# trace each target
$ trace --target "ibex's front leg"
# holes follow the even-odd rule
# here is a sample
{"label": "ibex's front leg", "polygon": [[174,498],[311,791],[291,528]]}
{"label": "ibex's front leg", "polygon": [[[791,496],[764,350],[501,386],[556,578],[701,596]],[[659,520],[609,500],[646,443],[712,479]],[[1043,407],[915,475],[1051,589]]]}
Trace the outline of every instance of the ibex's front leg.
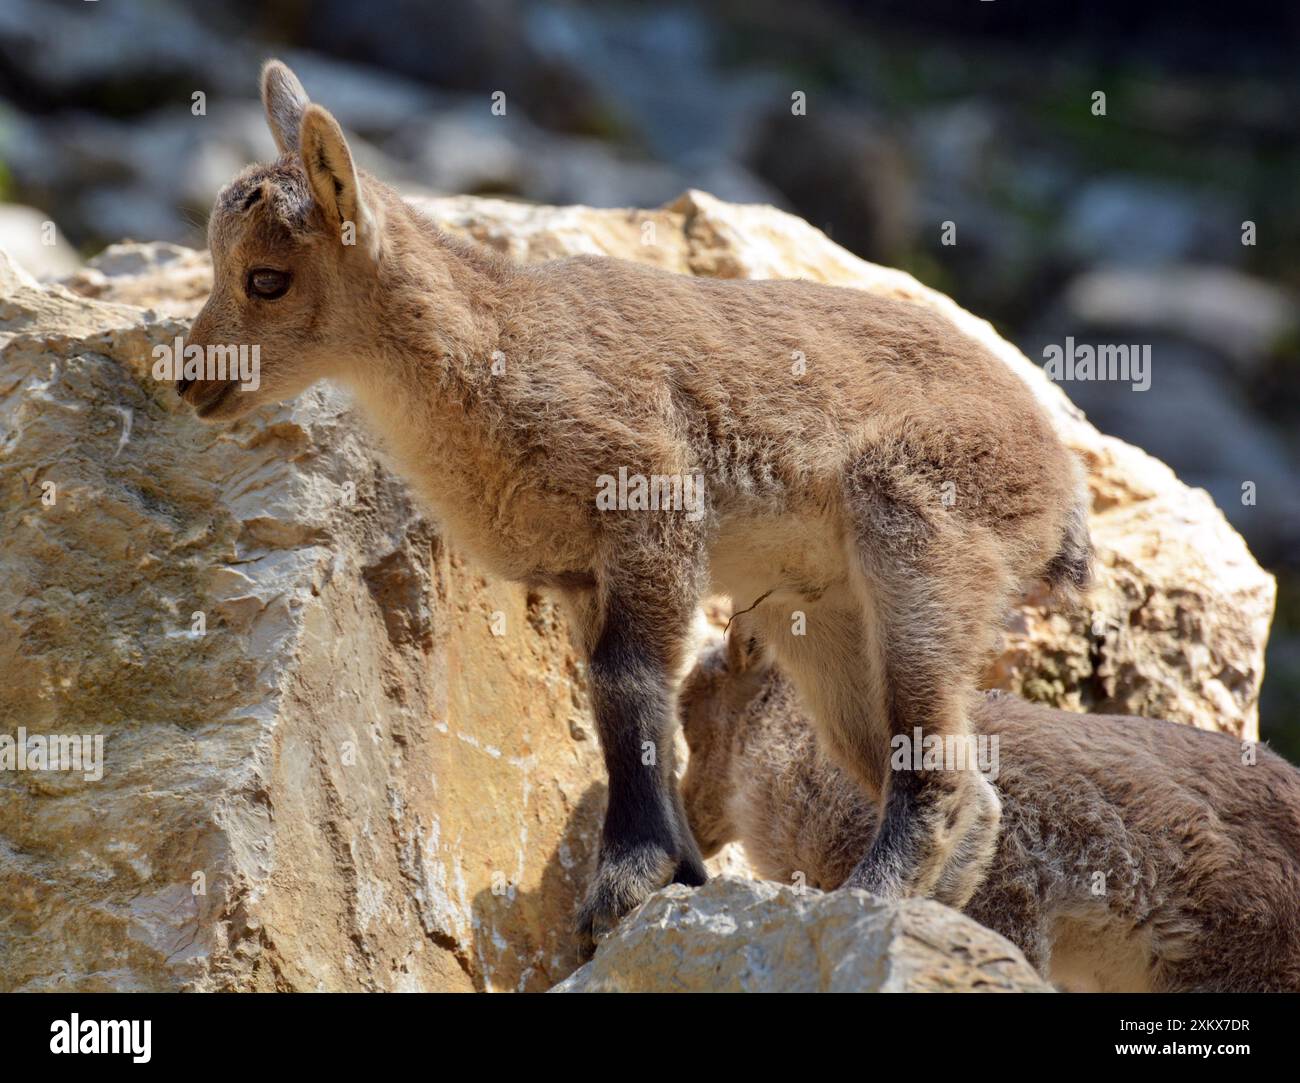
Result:
{"label": "ibex's front leg", "polygon": [[[579,930],[589,947],[597,937],[611,930],[621,917],[670,880],[691,884],[702,884],[707,877],[681,805],[674,775],[675,688],[689,643],[696,600],[693,575],[683,571],[681,559],[647,560],[641,553],[635,578],[618,568],[606,571],[588,613],[589,669],[595,717],[608,774],[609,794],[597,869],[580,913]],[[656,574],[647,576],[649,562]]]}

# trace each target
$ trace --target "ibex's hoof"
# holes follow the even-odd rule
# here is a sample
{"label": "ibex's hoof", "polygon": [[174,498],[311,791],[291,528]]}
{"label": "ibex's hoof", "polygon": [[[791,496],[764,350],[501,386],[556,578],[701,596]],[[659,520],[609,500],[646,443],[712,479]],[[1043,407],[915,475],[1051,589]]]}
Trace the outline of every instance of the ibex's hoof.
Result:
{"label": "ibex's hoof", "polygon": [[983,881],[994,854],[1000,831],[1001,803],[997,790],[982,774],[972,770],[956,772],[931,771],[919,776],[899,776],[888,800],[896,805],[884,823],[892,824],[896,837],[876,836],[868,852],[842,886],[862,889],[891,902],[909,896],[934,897],[960,910]]}
{"label": "ibex's hoof", "polygon": [[584,958],[589,958],[593,955],[599,943],[613,931],[619,919],[606,910],[587,903],[580,910],[576,932],[579,940],[579,947]]}
{"label": "ibex's hoof", "polygon": [[889,902],[895,902],[906,896],[907,892],[895,869],[873,860],[869,856],[861,861],[841,887],[864,890],[876,897]]}
{"label": "ibex's hoof", "polygon": [[673,879],[679,866],[676,858],[654,844],[649,844],[612,858],[602,857],[578,915],[577,931],[583,951],[590,956],[600,940],[614,931],[622,917],[639,905],[653,892]]}
{"label": "ibex's hoof", "polygon": [[697,858],[684,858],[678,864],[672,876],[672,882],[692,887],[699,887],[708,881],[708,874],[701,861]]}

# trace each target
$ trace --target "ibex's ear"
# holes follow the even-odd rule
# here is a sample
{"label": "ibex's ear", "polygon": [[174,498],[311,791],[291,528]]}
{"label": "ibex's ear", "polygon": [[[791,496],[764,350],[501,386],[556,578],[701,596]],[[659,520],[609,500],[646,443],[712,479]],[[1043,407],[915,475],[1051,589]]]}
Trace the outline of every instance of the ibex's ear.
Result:
{"label": "ibex's ear", "polygon": [[261,76],[261,94],[269,127],[280,154],[290,154],[298,151],[302,117],[310,101],[301,83],[290,69],[279,60],[271,59],[263,66]]}
{"label": "ibex's ear", "polygon": [[344,134],[336,119],[320,105],[310,104],[304,112],[300,132],[300,151],[303,164],[314,198],[325,214],[328,221],[339,223],[344,243],[357,244],[376,254],[378,243],[378,223],[364,194]]}

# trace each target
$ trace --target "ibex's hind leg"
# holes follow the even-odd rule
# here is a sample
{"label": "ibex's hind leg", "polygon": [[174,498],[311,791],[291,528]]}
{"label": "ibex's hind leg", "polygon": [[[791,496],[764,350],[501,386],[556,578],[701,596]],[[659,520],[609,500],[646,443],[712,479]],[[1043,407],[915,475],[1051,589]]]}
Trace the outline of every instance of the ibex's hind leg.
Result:
{"label": "ibex's hind leg", "polygon": [[[977,525],[957,522],[941,507],[925,508],[871,479],[850,488],[852,525],[850,578],[862,606],[870,665],[879,675],[879,699],[884,710],[872,723],[886,727],[886,740],[902,746],[885,777],[880,826],[867,853],[847,883],[887,897],[934,894],[951,905],[962,907],[981,880],[995,850],[1001,807],[995,790],[978,770],[966,708],[1008,600],[1007,575],[996,548]],[[873,777],[877,766],[864,763],[855,772],[866,781]]]}
{"label": "ibex's hind leg", "polygon": [[[890,898],[912,893],[931,895],[956,908],[962,907],[978,885],[996,836],[998,801],[993,789],[978,775],[968,780],[973,796],[961,787],[968,772],[946,790],[917,784],[920,777],[941,776],[945,771],[907,772],[900,776],[890,771],[891,678],[885,653],[877,648],[881,637],[869,627],[863,608],[841,595],[806,607],[799,635],[791,631],[791,613],[771,602],[755,613],[754,625],[773,650],[782,669],[792,679],[816,725],[820,746],[882,806],[871,855],[888,859],[871,879],[864,879],[862,862],[847,883]],[[908,716],[927,733],[936,733],[936,719],[947,721],[947,732],[956,732],[964,720],[964,714],[944,715],[927,707],[923,715],[919,709]],[[958,801],[948,825],[947,794],[971,799]],[[933,826],[930,822],[935,808],[942,810],[945,820]]]}

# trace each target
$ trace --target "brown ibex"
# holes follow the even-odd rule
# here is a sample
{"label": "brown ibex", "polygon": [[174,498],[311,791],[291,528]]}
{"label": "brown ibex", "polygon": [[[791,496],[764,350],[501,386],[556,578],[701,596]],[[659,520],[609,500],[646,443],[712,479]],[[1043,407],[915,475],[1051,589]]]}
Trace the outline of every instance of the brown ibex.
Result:
{"label": "brown ibex", "polygon": [[[891,732],[966,733],[966,697],[1015,589],[1037,575],[1064,587],[1085,581],[1090,552],[1075,465],[1030,390],[1004,363],[922,306],[804,281],[721,281],[681,276],[614,259],[583,257],[525,267],[444,234],[387,186],[357,170],[341,128],[281,63],[263,69],[263,99],[280,158],[245,170],[219,194],[209,224],[214,290],[191,328],[191,344],[260,344],[260,388],[246,391],[229,379],[181,380],[179,390],[205,421],[230,420],[327,377],[349,385],[406,476],[460,546],[496,575],[560,591],[568,600],[588,669],[610,789],[601,850],[580,923],[586,934],[599,933],[669,879],[696,884],[706,876],[672,782],[673,704],[698,600],[711,588],[750,606],[814,710],[824,747],[862,784],[882,794],[885,824],[852,880],[882,895],[927,892],[990,846],[997,830],[997,800],[977,772],[886,772]],[[635,490],[627,501],[609,500],[614,476]]]}

